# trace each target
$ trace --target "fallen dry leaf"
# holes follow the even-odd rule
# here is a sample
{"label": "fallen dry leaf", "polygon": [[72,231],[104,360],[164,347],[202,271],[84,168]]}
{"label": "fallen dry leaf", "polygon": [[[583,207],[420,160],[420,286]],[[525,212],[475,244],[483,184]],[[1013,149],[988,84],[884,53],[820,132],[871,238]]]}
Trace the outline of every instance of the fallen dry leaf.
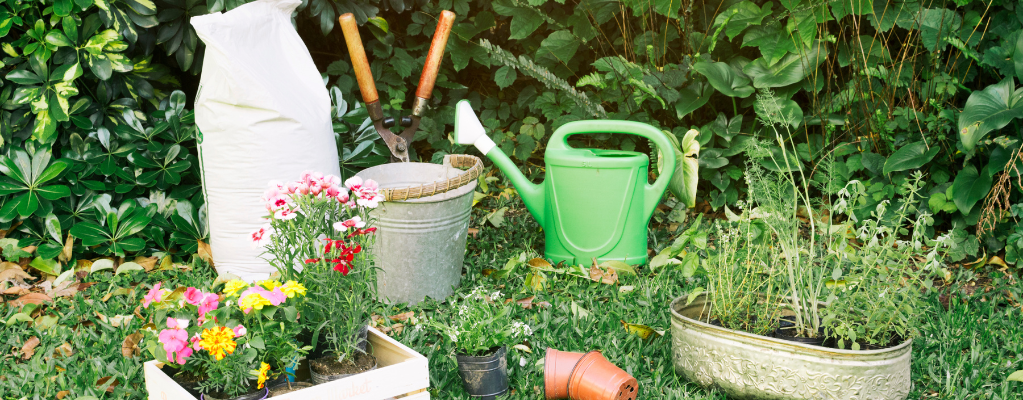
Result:
{"label": "fallen dry leaf", "polygon": [[476,238],[479,232],[479,229],[477,228],[470,228],[472,227],[468,228],[468,234],[474,238]]}
{"label": "fallen dry leaf", "polygon": [[59,253],[58,259],[60,262],[65,263],[71,259],[74,242],[74,237],[68,233],[68,236],[60,254]]}
{"label": "fallen dry leaf", "polygon": [[54,352],[54,357],[69,357],[74,354],[73,348],[70,343],[66,342],[56,348]]}
{"label": "fallen dry leaf", "polygon": [[143,334],[140,332],[136,332],[131,334],[126,337],[123,342],[121,351],[123,356],[127,358],[131,358],[134,356],[139,356],[141,353],[141,349],[137,346],[143,338]]}
{"label": "fallen dry leaf", "polygon": [[59,391],[56,396],[57,400],[61,400],[67,396],[69,393],[70,395],[70,391],[66,390],[62,390],[64,391]]}
{"label": "fallen dry leaf", "polygon": [[105,389],[108,394],[114,391],[116,386],[119,384],[119,381],[111,376],[106,376],[108,377],[103,377],[97,380],[96,385],[97,387],[101,387],[109,382],[109,386]]}
{"label": "fallen dry leaf", "polygon": [[23,287],[19,286],[13,286],[3,291],[2,294],[7,295],[19,295],[17,296],[24,295],[30,293],[29,290]]}
{"label": "fallen dry leaf", "polygon": [[16,268],[21,269],[19,265],[15,263],[11,262],[9,262],[3,261],[5,262],[0,262],[0,271],[3,271],[12,268]]}
{"label": "fallen dry leaf", "polygon": [[50,294],[51,298],[67,297],[71,297],[78,292],[79,285],[73,282],[67,281],[61,283],[58,287],[54,288]]}
{"label": "fallen dry leaf", "polygon": [[410,318],[415,316],[415,312],[413,311],[409,311],[404,313],[388,317],[393,321],[396,322],[403,322],[409,319]]}
{"label": "fallen dry leaf", "polygon": [[210,245],[201,240],[197,241],[198,246],[197,255],[211,266],[215,266],[214,265],[212,257],[212,253]]}
{"label": "fallen dry leaf", "polygon": [[51,300],[51,298],[45,294],[41,293],[31,293],[24,295],[15,300],[11,301],[10,304],[15,307],[20,307],[26,304],[41,304],[47,302]]}
{"label": "fallen dry leaf", "polygon": [[134,262],[138,264],[143,267],[146,272],[152,271],[156,266],[159,259],[156,257],[143,257],[139,256],[134,259]]}
{"label": "fallen dry leaf", "polygon": [[656,338],[662,336],[663,332],[659,332],[650,327],[645,325],[635,324],[628,323],[622,320],[621,323],[628,333],[637,335],[642,339],[646,340],[652,336]]}
{"label": "fallen dry leaf", "polygon": [[540,258],[534,258],[530,260],[529,259],[528,264],[530,267],[542,269],[553,269],[553,266],[547,260]]}
{"label": "fallen dry leaf", "polygon": [[589,276],[592,281],[608,284],[613,284],[618,282],[618,278],[617,273],[613,270],[603,271],[598,265],[594,257],[593,263],[589,271]]}
{"label": "fallen dry leaf", "polygon": [[22,358],[25,360],[31,359],[35,352],[35,348],[40,344],[40,340],[37,336],[33,336],[26,340],[21,349]]}
{"label": "fallen dry leaf", "polygon": [[88,272],[90,271],[93,263],[91,260],[83,260],[81,259],[76,261],[75,270],[79,272],[83,271]]}
{"label": "fallen dry leaf", "polygon": [[89,288],[90,287],[97,284],[99,282],[82,282],[77,285],[77,290],[78,292],[82,292]]}
{"label": "fallen dry leaf", "polygon": [[19,266],[10,262],[5,264],[13,264],[0,272],[0,281],[4,281],[9,280],[14,281],[21,284],[25,284],[25,279],[32,279],[32,276],[27,273]]}
{"label": "fallen dry leaf", "polygon": [[29,246],[22,248],[22,250],[28,253],[33,253],[36,251],[37,247],[38,246]]}

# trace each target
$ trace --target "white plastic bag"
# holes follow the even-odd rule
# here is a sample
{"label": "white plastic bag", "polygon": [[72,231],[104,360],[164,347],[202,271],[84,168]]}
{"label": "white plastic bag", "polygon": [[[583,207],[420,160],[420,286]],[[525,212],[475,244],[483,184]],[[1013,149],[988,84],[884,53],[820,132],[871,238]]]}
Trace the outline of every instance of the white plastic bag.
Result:
{"label": "white plastic bag", "polygon": [[291,22],[292,11],[302,2],[298,0],[257,0],[227,12],[195,17],[190,21],[207,47],[195,107],[195,119],[200,131],[199,150],[204,194],[207,204],[212,256],[218,271],[233,273],[247,280],[263,279],[275,270],[261,256],[263,249],[253,245],[251,234],[265,223],[261,217],[268,214],[261,197],[270,181],[288,182],[297,179],[301,173],[309,170],[340,176],[339,162],[331,124],[329,95],[308,51]]}

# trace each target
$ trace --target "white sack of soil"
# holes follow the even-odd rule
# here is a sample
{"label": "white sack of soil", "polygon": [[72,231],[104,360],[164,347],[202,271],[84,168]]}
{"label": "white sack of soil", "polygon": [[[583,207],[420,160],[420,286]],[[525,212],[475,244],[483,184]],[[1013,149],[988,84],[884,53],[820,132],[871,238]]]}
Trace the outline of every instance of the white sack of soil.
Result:
{"label": "white sack of soil", "polygon": [[268,212],[261,198],[270,181],[286,182],[296,180],[304,170],[340,175],[339,162],[331,123],[329,95],[308,50],[291,23],[292,11],[302,3],[298,0],[259,0],[225,12],[191,18],[191,23],[206,46],[200,85],[195,103],[195,120],[201,132],[199,148],[204,194],[207,204],[212,256],[219,273],[229,272],[248,280],[263,279],[275,269],[261,257],[262,248],[254,246],[251,234],[264,224]]}

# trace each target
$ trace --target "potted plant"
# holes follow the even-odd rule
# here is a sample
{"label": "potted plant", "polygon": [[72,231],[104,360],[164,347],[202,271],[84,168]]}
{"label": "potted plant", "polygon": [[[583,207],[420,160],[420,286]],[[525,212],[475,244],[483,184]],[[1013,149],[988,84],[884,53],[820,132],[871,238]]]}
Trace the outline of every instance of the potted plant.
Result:
{"label": "potted plant", "polygon": [[506,347],[509,343],[531,335],[532,331],[528,325],[520,321],[513,321],[510,315],[510,308],[503,304],[500,291],[489,292],[484,287],[477,287],[459,300],[451,300],[450,307],[458,311],[446,325],[432,320],[430,324],[451,340],[455,346],[459,374],[466,392],[473,397],[494,398],[507,392],[509,384],[507,370]]}
{"label": "potted plant", "polygon": [[[716,245],[705,264],[708,287],[676,299],[671,305],[673,357],[676,370],[693,382],[723,390],[731,398],[781,399],[826,397],[833,398],[905,399],[910,388],[910,368],[913,328],[920,313],[911,310],[919,305],[928,282],[925,278],[936,269],[947,238],[927,242],[923,234],[929,223],[929,215],[916,211],[922,174],[918,174],[899,189],[904,196],[895,210],[888,210],[884,202],[858,230],[852,223],[858,222],[855,206],[865,191],[856,181],[841,191],[834,206],[811,200],[811,180],[805,175],[780,131],[774,130],[778,146],[770,148],[751,140],[747,170],[750,197],[739,215],[729,213],[728,223],[719,224]],[[784,116],[771,96],[761,96],[757,101],[765,116]],[[785,121],[765,119],[765,127],[791,126]],[[850,220],[836,225],[840,213]],[[826,219],[817,210],[830,210]],[[926,257],[916,258],[928,247]]]}
{"label": "potted plant", "polygon": [[143,308],[152,309],[153,324],[148,326],[148,341],[146,347],[155,359],[176,370],[170,374],[194,396],[210,399],[260,399],[268,396],[267,381],[280,373],[278,358],[304,349],[298,348],[275,349],[279,342],[274,331],[289,324],[298,325],[298,315],[295,303],[302,297],[301,286],[294,280],[270,290],[258,285],[250,285],[241,281],[232,281],[227,283],[222,294],[207,292],[195,287],[180,287],[173,290],[164,289],[158,282],[143,299]]}
{"label": "potted plant", "polygon": [[267,224],[252,234],[253,242],[265,247],[270,262],[277,268],[283,279],[294,279],[308,289],[309,301],[300,310],[307,320],[318,322],[307,327],[311,332],[311,345],[318,345],[322,337],[327,345],[317,349],[315,358],[308,360],[314,383],[323,383],[376,368],[377,362],[367,349],[367,324],[369,320],[369,309],[374,299],[374,272],[363,250],[370,242],[376,229],[370,226],[369,210],[375,208],[383,198],[375,182],[354,176],[343,183],[335,176],[309,172],[302,174],[297,181],[284,184],[272,183],[263,198],[268,211]]}

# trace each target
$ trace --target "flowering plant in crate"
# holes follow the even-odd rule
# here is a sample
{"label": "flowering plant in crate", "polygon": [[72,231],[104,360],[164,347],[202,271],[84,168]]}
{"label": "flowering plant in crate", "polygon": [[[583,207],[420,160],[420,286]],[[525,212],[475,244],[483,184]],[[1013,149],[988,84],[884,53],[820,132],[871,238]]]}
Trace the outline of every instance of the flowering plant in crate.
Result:
{"label": "flowering plant in crate", "polygon": [[468,294],[463,296],[461,300],[451,300],[451,307],[457,311],[446,325],[432,320],[429,324],[437,329],[454,343],[457,353],[462,355],[481,356],[491,352],[514,341],[532,335],[532,330],[526,323],[511,319],[510,308],[501,302],[501,291],[488,292],[484,287],[477,287]]}
{"label": "flowering plant in crate", "polygon": [[158,282],[143,299],[143,307],[150,311],[153,324],[147,325],[148,339],[145,347],[156,359],[177,370],[172,376],[197,392],[235,396],[264,388],[267,380],[281,373],[281,369],[272,367],[270,363],[291,353],[301,353],[303,349],[281,345],[276,331],[287,325],[299,326],[297,307],[304,291],[303,285],[293,281],[269,289],[259,285],[252,286],[242,281],[229,281],[224,287],[223,293],[208,292],[194,287],[180,287],[173,290],[164,289]]}
{"label": "flowering plant in crate", "polygon": [[[373,269],[363,249],[370,243],[375,228],[370,226],[369,211],[377,206],[383,198],[375,181],[353,177],[345,181],[343,186],[337,176],[308,172],[302,174],[297,181],[285,184],[272,182],[263,197],[267,208],[266,224],[252,235],[254,243],[264,246],[269,260],[285,279],[293,279],[307,286],[310,299],[307,306],[300,310],[308,321],[317,321],[316,325],[309,325],[315,346],[322,331],[329,346],[322,361],[339,364],[352,363],[357,353],[365,353],[365,329],[375,292]],[[318,360],[311,360],[315,368]]]}

